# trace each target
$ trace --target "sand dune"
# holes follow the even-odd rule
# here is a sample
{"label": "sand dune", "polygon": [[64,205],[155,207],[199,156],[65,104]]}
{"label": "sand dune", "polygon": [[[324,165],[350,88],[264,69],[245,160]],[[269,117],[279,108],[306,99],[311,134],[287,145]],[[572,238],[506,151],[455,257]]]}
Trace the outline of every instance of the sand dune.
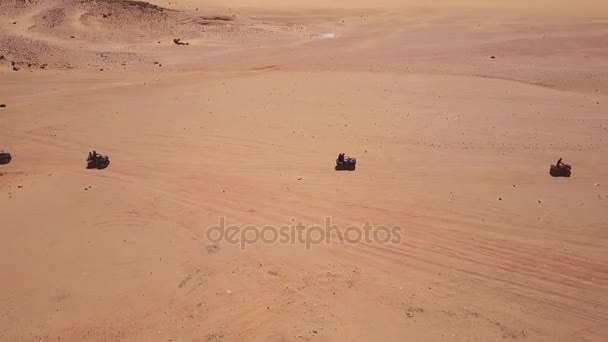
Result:
{"label": "sand dune", "polygon": [[[129,1],[7,1],[0,2],[0,105],[0,148],[11,152],[14,160],[0,168],[0,340],[5,341],[444,341],[604,341],[608,335],[608,261],[607,246],[608,151],[608,58],[606,6],[599,2],[544,2],[437,2],[431,5],[392,1],[274,2],[173,0],[148,3]],[[308,246],[300,241],[238,244],[209,240],[208,233],[223,217],[230,226],[324,225],[328,216],[336,227],[325,241]],[[341,234],[365,224],[401,228],[393,243],[341,241]],[[85,157],[92,148],[111,157],[112,163],[106,170],[85,170]],[[574,166],[571,179],[549,177],[548,166],[560,157]],[[357,157],[356,172],[334,172],[334,158],[341,152]],[[190,45],[175,45],[176,37]]]}

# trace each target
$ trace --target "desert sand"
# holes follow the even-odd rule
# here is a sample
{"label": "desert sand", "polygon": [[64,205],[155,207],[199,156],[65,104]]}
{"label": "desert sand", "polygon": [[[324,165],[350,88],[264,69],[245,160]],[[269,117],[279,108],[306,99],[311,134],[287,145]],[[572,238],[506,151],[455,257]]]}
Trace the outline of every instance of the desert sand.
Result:
{"label": "desert sand", "polygon": [[[1,0],[0,5],[0,105],[0,148],[12,153],[12,163],[0,166],[0,341],[607,341],[608,331],[608,4],[604,1],[438,1],[428,5],[415,1],[380,0],[332,1],[159,0],[149,3],[112,0]],[[209,239],[208,232],[221,218],[237,226],[322,225],[329,216],[341,233],[351,225],[400,226],[400,240],[394,243],[340,241],[334,233],[328,241],[311,245],[257,242],[246,246]],[[111,157],[111,165],[105,170],[85,170],[86,153],[94,149]],[[550,178],[548,169],[560,156],[574,168],[571,178]],[[357,158],[357,171],[335,172],[335,159],[340,151]],[[190,45],[174,45],[175,37]]]}

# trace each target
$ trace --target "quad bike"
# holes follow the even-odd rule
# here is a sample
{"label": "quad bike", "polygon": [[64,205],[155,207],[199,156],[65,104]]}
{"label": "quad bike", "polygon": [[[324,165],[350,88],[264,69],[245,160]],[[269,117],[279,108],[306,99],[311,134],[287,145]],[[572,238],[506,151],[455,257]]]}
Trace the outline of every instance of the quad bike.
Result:
{"label": "quad bike", "polygon": [[336,159],[336,163],[335,170],[341,171],[339,170],[345,170],[354,171],[356,167],[356,160],[357,159],[348,157],[343,154],[342,154]]}
{"label": "quad bike", "polygon": [[10,153],[2,151],[0,151],[0,165],[5,164],[7,164],[11,162],[12,158]]}
{"label": "quad bike", "polygon": [[95,153],[89,153],[89,157],[87,159],[87,169],[104,169],[108,167],[110,163],[109,157],[107,156],[100,155]]}
{"label": "quad bike", "polygon": [[556,177],[570,177],[572,168],[570,165],[562,163],[560,158],[560,160],[554,165],[550,165],[550,170],[549,172],[551,176]]}

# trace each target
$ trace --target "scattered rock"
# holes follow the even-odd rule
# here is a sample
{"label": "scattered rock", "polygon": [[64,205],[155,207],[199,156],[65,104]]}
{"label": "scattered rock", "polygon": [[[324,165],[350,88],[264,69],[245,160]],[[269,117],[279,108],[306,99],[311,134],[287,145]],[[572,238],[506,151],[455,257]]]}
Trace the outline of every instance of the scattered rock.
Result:
{"label": "scattered rock", "polygon": [[5,108],[6,106],[6,104],[0,104],[0,108]]}
{"label": "scattered rock", "polygon": [[296,180],[302,180],[302,177],[301,177]]}
{"label": "scattered rock", "polygon": [[498,201],[502,201],[502,198],[501,197],[497,198],[500,200]]}
{"label": "scattered rock", "polygon": [[494,56],[489,57],[492,59],[493,59],[497,58]]}
{"label": "scattered rock", "polygon": [[542,199],[541,201],[539,198],[538,203],[542,203]]}
{"label": "scattered rock", "polygon": [[20,66],[15,64],[15,66],[14,64],[12,68],[13,70],[14,71],[18,71],[20,70]]}
{"label": "scattered rock", "polygon": [[75,39],[77,37],[73,36],[70,36],[71,39]]}
{"label": "scattered rock", "polygon": [[410,310],[406,310],[405,313],[408,318],[412,318],[414,317],[414,313]]}

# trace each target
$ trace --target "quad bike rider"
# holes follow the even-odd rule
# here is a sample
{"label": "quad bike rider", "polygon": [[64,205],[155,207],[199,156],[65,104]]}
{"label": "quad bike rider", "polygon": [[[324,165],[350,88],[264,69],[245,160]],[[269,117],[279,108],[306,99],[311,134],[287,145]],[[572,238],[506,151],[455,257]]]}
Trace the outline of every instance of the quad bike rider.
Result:
{"label": "quad bike rider", "polygon": [[355,170],[356,166],[356,160],[355,158],[351,158],[342,153],[341,152],[336,160],[336,165],[335,170],[348,170],[352,171]]}
{"label": "quad bike rider", "polygon": [[11,154],[2,150],[0,150],[0,165],[7,164],[11,162],[12,158]]}
{"label": "quad bike rider", "polygon": [[109,166],[110,162],[110,161],[108,156],[104,156],[99,154],[94,150],[95,151],[89,152],[87,160],[87,168],[90,169],[103,169]]}
{"label": "quad bike rider", "polygon": [[549,172],[551,176],[556,177],[570,177],[572,168],[569,164],[562,163],[562,158],[559,158],[556,164],[550,166],[550,170]]}

